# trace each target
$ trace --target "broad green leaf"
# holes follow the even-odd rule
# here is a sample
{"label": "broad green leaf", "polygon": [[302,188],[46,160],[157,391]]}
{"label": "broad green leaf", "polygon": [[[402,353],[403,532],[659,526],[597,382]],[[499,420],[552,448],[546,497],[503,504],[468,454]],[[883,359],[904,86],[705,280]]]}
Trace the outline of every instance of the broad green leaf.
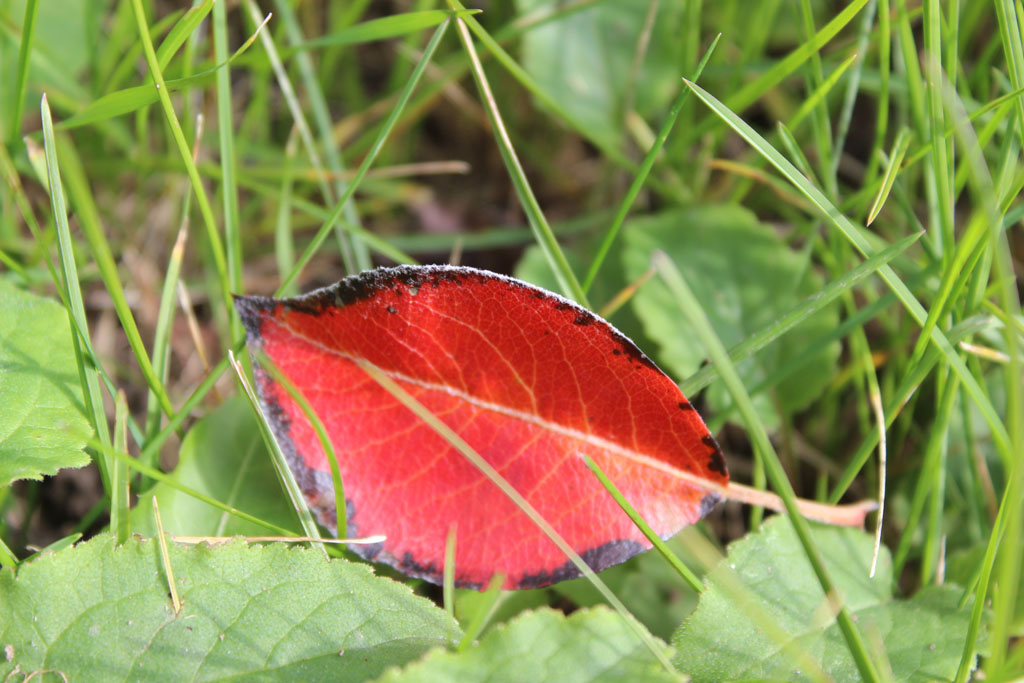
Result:
{"label": "broad green leaf", "polygon": [[[669,2],[660,4],[644,59],[638,73],[632,73],[636,49],[650,4],[644,0],[620,0],[601,3],[531,29],[523,38],[523,66],[543,90],[548,93],[594,136],[609,145],[618,146],[625,131],[623,110],[630,90],[635,98],[634,109],[644,117],[665,113],[672,98],[679,90],[680,65],[683,61],[683,42],[679,38],[679,28],[684,7],[681,3]],[[550,0],[517,0],[521,15],[560,5]]]}
{"label": "broad green leaf", "polygon": [[[837,680],[858,680],[858,671],[787,517],[777,516],[765,523],[760,530],[731,545],[726,558],[708,576],[697,610],[674,635],[674,662],[696,682],[743,678],[772,678],[813,681],[815,669]],[[970,616],[970,607],[957,608],[963,590],[953,586],[928,587],[906,602],[892,599],[892,565],[888,551],[883,547],[876,576],[869,579],[873,537],[859,530],[814,525],[813,536],[840,593],[867,642],[880,669],[890,668],[896,681],[949,680],[956,671]]]}
{"label": "broad green leaf", "polygon": [[[603,571],[600,575],[605,584],[620,597],[629,612],[655,636],[667,640],[686,616],[696,608],[697,595],[671,566],[657,552],[649,551],[636,556],[626,562]],[[551,603],[553,594],[559,595],[559,605],[567,600],[574,607],[588,607],[604,604],[604,599],[588,580],[581,577],[541,589],[505,591],[483,633],[525,611]],[[460,589],[457,593],[456,613],[463,626],[487,600],[482,592]],[[667,542],[670,548],[691,567],[699,567],[699,561],[690,550],[692,543],[691,536],[703,533],[695,527],[688,527]]]}
{"label": "broad green leaf", "polygon": [[[667,212],[630,221],[625,228],[623,257],[627,279],[637,279],[649,268],[651,255],[657,249],[667,252],[696,294],[721,340],[728,347],[736,345],[782,316],[807,296],[822,289],[821,277],[808,269],[806,257],[792,251],[770,227],[760,224],[750,212],[733,205],[711,205]],[[808,344],[839,324],[836,307],[829,305],[736,367],[749,388],[795,357],[811,358],[801,369],[774,387],[778,409],[785,413],[803,409],[828,385],[834,373],[839,351],[838,343],[808,349]],[[632,303],[646,333],[661,348],[655,357],[669,373],[681,379],[697,372],[707,355],[676,310],[670,291],[655,277],[640,288]],[[779,417],[775,402],[766,395],[755,396],[755,405],[766,426],[778,425]],[[715,383],[707,396],[712,410],[718,411],[732,405],[724,389]]]}
{"label": "broad green leaf", "polygon": [[319,551],[281,545],[247,546],[238,540],[219,547],[170,545],[169,555],[183,611],[175,616],[168,593],[168,582],[155,539],[134,539],[119,548],[108,534],[88,542],[23,564],[16,575],[6,568],[0,575],[0,636],[7,657],[0,661],[0,676],[46,671],[59,672],[67,680],[206,680],[246,676],[282,680],[365,680],[419,657],[431,648],[455,644],[461,633],[445,612],[402,585],[374,575],[370,567],[338,559],[327,561]]}
{"label": "broad green leaf", "polygon": [[[177,482],[257,517],[284,527],[299,530],[299,525],[278,480],[252,411],[244,399],[236,395],[194,425],[184,439],[179,454],[179,463],[172,475]],[[156,495],[165,531],[173,535],[197,536],[267,535],[266,528],[233,516],[166,484],[158,484],[138,497],[140,502],[132,512],[132,531],[148,536],[156,532],[151,500]]]}
{"label": "broad green leaf", "polygon": [[18,479],[39,479],[67,467],[80,467],[89,463],[89,456],[82,451],[92,431],[83,413],[81,388],[73,352],[70,328],[66,311],[57,303],[21,290],[7,280],[0,279],[0,414],[0,487]]}
{"label": "broad green leaf", "polygon": [[522,614],[503,626],[492,629],[478,644],[463,652],[433,651],[423,660],[400,671],[391,670],[380,681],[449,681],[496,680],[519,681],[562,681],[680,680],[665,671],[619,615],[604,606],[577,611],[568,617],[548,608]]}

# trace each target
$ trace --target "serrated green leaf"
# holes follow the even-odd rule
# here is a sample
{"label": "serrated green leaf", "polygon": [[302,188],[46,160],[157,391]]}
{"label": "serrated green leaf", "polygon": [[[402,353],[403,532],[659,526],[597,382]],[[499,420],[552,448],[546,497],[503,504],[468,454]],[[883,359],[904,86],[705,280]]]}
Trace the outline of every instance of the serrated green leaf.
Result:
{"label": "serrated green leaf", "polygon": [[[709,575],[697,609],[672,638],[676,649],[673,661],[696,682],[743,678],[783,678],[793,680],[813,680],[814,667],[837,680],[858,680],[858,671],[788,519],[779,515],[766,522],[760,530],[731,545],[727,557]],[[880,668],[889,667],[896,681],[948,680],[955,674],[970,617],[970,607],[957,608],[962,591],[954,586],[929,587],[905,602],[891,598],[892,568],[889,552],[883,548],[875,578],[869,578],[873,538],[860,530],[814,525],[812,534],[838,590],[864,635]]]}
{"label": "serrated green leaf", "polygon": [[415,659],[432,648],[457,643],[460,631],[443,610],[414,595],[408,587],[374,575],[368,566],[337,559],[328,561],[317,551],[280,545],[248,546],[238,541],[219,547],[170,545],[169,557],[184,608],[175,616],[168,595],[168,584],[155,540],[135,538],[119,548],[108,534],[22,565],[16,577],[10,569],[0,573],[0,634],[7,658],[0,662],[0,676],[44,671],[60,672],[68,680],[139,680],[146,679],[205,680],[244,676],[292,680],[363,680]]}
{"label": "serrated green leaf", "polygon": [[[236,395],[194,425],[184,439],[179,454],[179,463],[171,476],[185,486],[276,525],[299,530],[298,521],[278,480],[252,411],[242,396]],[[156,532],[151,499],[157,497],[165,530],[172,535],[201,536],[267,535],[266,528],[231,515],[166,484],[158,484],[139,497],[139,504],[132,510],[131,527],[134,532],[149,536]]]}
{"label": "serrated green leaf", "polygon": [[392,670],[379,680],[388,682],[409,681],[455,682],[472,680],[543,681],[603,681],[641,680],[648,681],[681,680],[666,672],[619,615],[604,606],[576,611],[569,617],[547,608],[525,613],[506,624],[490,631],[479,644],[461,653],[435,650],[423,660],[400,671]]}
{"label": "serrated green leaf", "polygon": [[[623,256],[627,279],[637,279],[649,268],[652,251],[659,249],[666,252],[693,288],[721,340],[729,348],[776,320],[808,295],[821,289],[821,278],[807,268],[806,259],[790,249],[770,227],[760,224],[750,212],[734,205],[714,205],[667,212],[630,221],[625,230]],[[837,343],[809,350],[811,341],[839,324],[835,306],[831,304],[788,332],[783,343],[773,343],[737,366],[746,386],[752,386],[796,356],[814,355],[802,368],[775,387],[778,406],[784,413],[799,410],[809,404],[827,386],[834,373],[839,351]],[[707,354],[692,334],[683,318],[673,312],[674,301],[666,286],[655,278],[640,288],[632,303],[647,335],[661,347],[656,359],[672,374],[681,379],[698,371]],[[778,425],[779,417],[775,404],[766,396],[755,396],[755,405],[767,426]],[[732,405],[723,387],[712,385],[708,398],[712,410],[721,410]]]}
{"label": "serrated green leaf", "polygon": [[0,487],[18,479],[40,479],[63,468],[85,466],[90,459],[83,449],[91,431],[83,412],[81,390],[72,348],[70,328],[66,311],[57,303],[21,290],[8,281],[0,279],[0,407]]}

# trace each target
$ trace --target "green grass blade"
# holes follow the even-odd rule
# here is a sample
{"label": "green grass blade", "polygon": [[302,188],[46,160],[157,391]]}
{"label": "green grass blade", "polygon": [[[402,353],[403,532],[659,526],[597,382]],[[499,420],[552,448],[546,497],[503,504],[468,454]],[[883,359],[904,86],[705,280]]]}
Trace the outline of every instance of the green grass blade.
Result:
{"label": "green grass blade", "polygon": [[[182,224],[169,259],[162,289],[152,348],[152,362],[154,374],[161,385],[166,384],[170,352],[170,334],[173,323],[176,300],[175,295],[179,281],[187,234],[187,205],[184,210]],[[147,421],[145,429],[147,439],[152,436],[159,430],[161,410],[159,400],[155,394],[151,393],[147,413]]]}
{"label": "green grass blade", "polygon": [[[619,208],[597,250],[582,284],[583,292],[589,291],[621,227],[652,168],[659,156],[685,104],[689,90],[683,87],[673,104],[653,144],[646,154],[631,184],[621,202]],[[711,43],[695,70],[692,79],[696,83],[722,36],[720,32]]]}
{"label": "green grass blade", "polygon": [[[306,500],[273,433],[272,429],[262,409],[260,402],[248,380],[240,363],[236,360],[233,352],[229,351],[225,359],[225,366],[229,364],[235,372],[238,381],[257,418],[261,434],[267,447],[273,465],[284,490],[296,512],[306,537],[311,538],[321,538],[321,534]],[[326,555],[323,544],[317,544]]]}
{"label": "green grass blade", "polygon": [[[503,67],[548,109],[567,124],[571,128],[600,150],[606,157],[635,175],[639,170],[638,166],[623,155],[621,151],[611,145],[602,137],[595,135],[590,127],[580,121],[568,111],[554,98],[538,85],[534,79],[503,49],[498,41],[479,24],[474,17],[462,15],[462,19],[472,32]],[[465,10],[464,6],[457,0],[448,0],[457,10]],[[653,177],[648,179],[653,188],[659,185]],[[663,192],[670,195],[675,194],[662,188]]]}
{"label": "green grass blade", "polygon": [[457,544],[457,526],[453,524],[449,529],[447,533],[443,560],[444,564],[443,571],[442,594],[443,598],[442,603],[445,610],[451,618],[455,619],[455,564]]}
{"label": "green grass blade", "polygon": [[[152,348],[152,362],[155,375],[161,383],[166,383],[170,357],[170,337],[176,306],[176,296],[187,237],[192,196],[187,185],[183,192],[180,227],[168,263],[161,294]],[[151,391],[147,404],[146,441],[159,431],[161,413],[157,399]],[[193,152],[193,160],[197,159],[202,130],[202,119],[201,114],[197,119]],[[155,461],[146,464],[155,465]]]}
{"label": "green grass blade", "polygon": [[[238,192],[236,177],[237,160],[235,151],[233,111],[230,66],[226,64],[216,73],[217,129],[219,152],[219,160],[222,172],[220,193],[223,201],[222,211],[224,238],[226,248],[227,280],[230,291],[239,293],[242,289],[242,241],[240,231]],[[228,60],[226,2],[218,2],[213,8],[213,39],[215,60],[219,63],[224,63]],[[231,316],[231,336],[236,339],[241,333],[240,321],[235,316]]]}
{"label": "green grass blade", "polygon": [[892,43],[890,7],[890,0],[879,0],[878,23],[878,65],[877,70],[879,75],[878,112],[874,143],[874,151],[870,158],[866,173],[865,180],[869,183],[875,178],[880,157],[880,153],[887,138],[889,124],[891,55]]}
{"label": "green grass blade", "polygon": [[793,160],[794,163],[798,168],[810,181],[814,182],[817,176],[790,130],[783,122],[779,121],[777,127],[780,139]]}
{"label": "green grass blade", "polygon": [[68,192],[76,211],[82,230],[134,356],[150,390],[155,394],[164,413],[171,416],[174,410],[163,383],[154,370],[118,275],[117,266],[100,220],[98,211],[80,159],[70,140],[65,140],[59,151],[59,158],[65,170]]}
{"label": "green grass blade", "polygon": [[[275,255],[279,276],[282,280],[294,266],[295,260],[295,248],[291,217],[292,201],[293,173],[297,128],[293,128],[285,148],[285,155],[281,173],[281,183],[278,198],[278,208],[275,226]],[[293,284],[283,295],[291,296],[297,293]]]}
{"label": "green grass blade", "polygon": [[928,342],[928,333],[937,326],[940,318],[948,314],[949,308],[957,304],[959,296],[974,272],[974,265],[980,261],[988,247],[984,238],[988,236],[989,230],[988,222],[984,215],[979,213],[970,222],[954,249],[948,250],[945,260],[949,265],[944,271],[940,285],[931,304],[926,321],[922,326],[922,333],[916,342],[907,367],[912,368],[920,359]]}
{"label": "green grass blade", "polygon": [[118,460],[131,469],[148,478],[172,488],[240,519],[263,527],[275,534],[283,536],[297,536],[296,532],[263,520],[232,506],[226,504],[180,483],[173,476],[166,474],[158,469],[147,466],[125,453],[118,452],[110,446],[93,439],[89,445],[109,458]]}
{"label": "green grass blade", "polygon": [[[63,292],[71,322],[87,337],[88,327],[67,218],[67,209],[60,176],[52,118],[45,94],[41,101],[41,113],[48,183],[52,209],[57,228],[59,253],[64,279]],[[96,367],[100,364],[94,355],[87,355],[87,347],[80,342],[78,335],[71,335],[85,404],[86,414],[101,444],[110,445],[110,439]],[[111,462],[101,455],[96,458],[104,484],[109,491]]]}
{"label": "green grass blade", "polygon": [[869,211],[866,221],[866,225],[870,225],[875,219],[883,206],[891,191],[896,178],[901,169],[902,163],[910,142],[910,132],[908,128],[902,127],[897,135],[881,185]]}
{"label": "green grass blade", "polygon": [[[993,646],[989,662],[993,670],[1002,669],[1015,627],[1017,598],[1021,577],[1022,564],[1019,550],[1024,536],[1024,507],[1021,503],[1024,480],[1024,394],[1021,381],[1023,344],[1013,326],[1004,324],[1001,331],[1008,361],[1002,365],[1005,403],[1013,456],[1007,464],[1007,482],[982,564],[982,577],[977,586],[974,606],[957,676],[958,681],[965,679],[975,650],[992,573],[996,571],[996,580],[991,587],[994,597]],[[967,182],[979,208],[980,219],[976,222],[987,228],[989,247],[985,254],[991,264],[992,292],[1004,314],[1018,315],[1021,309],[1011,248],[1007,235],[1001,228],[1000,204],[980,146],[956,93],[951,86],[941,83],[945,107],[957,121],[955,128],[959,150],[965,163],[971,167]],[[1009,49],[1007,60],[1024,60],[1019,23],[1014,38],[1004,49]],[[1018,151],[1004,152],[1004,162],[1012,159],[1016,164]],[[1017,2],[1016,10],[1023,15],[1024,11]],[[974,301],[982,301],[979,280],[979,295]]]}
{"label": "green grass blade", "polygon": [[942,134],[946,127],[942,93],[943,75],[941,41],[942,35],[941,14],[938,0],[925,0],[924,5],[924,28],[926,73],[930,85],[927,89],[926,96],[932,145],[931,150],[932,163],[925,166],[926,172],[932,177],[935,191],[936,216],[938,220],[938,235],[944,263],[949,263],[955,246],[952,185],[950,151]]}
{"label": "green grass blade", "polygon": [[[947,376],[941,389],[936,408],[937,412],[936,423],[940,426],[930,431],[924,450],[924,455],[916,481],[910,505],[893,558],[894,571],[896,576],[901,573],[908,558],[928,497],[939,498],[937,475],[941,470],[941,462],[945,457],[947,431],[941,425],[948,422],[957,394],[958,384],[956,380]],[[921,561],[921,583],[925,586],[930,582],[935,565],[934,540],[929,543],[926,539],[925,552]]]}
{"label": "green grass blade", "polygon": [[[16,171],[5,146],[0,145],[0,171],[14,192],[15,202],[41,254],[49,254],[52,245],[47,233],[40,229]],[[81,347],[85,357],[89,359],[93,369],[98,373],[98,378],[111,396],[116,394],[115,385],[98,358],[92,346],[87,328],[80,328],[77,317],[69,315],[72,332],[75,340]],[[62,305],[68,310],[72,311],[64,283],[48,256],[43,256],[43,260]],[[143,435],[129,415],[128,426],[137,442],[143,443]],[[35,155],[30,144],[30,159]],[[44,158],[42,174],[46,174]]]}
{"label": "green grass blade", "polygon": [[9,121],[10,128],[7,138],[8,144],[13,144],[19,136],[21,129],[21,122],[27,86],[27,82],[30,65],[30,59],[35,30],[36,19],[38,14],[39,0],[26,0],[20,41],[16,80],[13,95],[12,108]]}
{"label": "green grass blade", "polygon": [[589,455],[584,455],[585,463],[620,507],[641,531],[653,546],[688,585],[697,593],[703,592],[704,585],[694,572],[688,568],[646,522],[638,512],[623,495],[617,487],[598,466]]}
{"label": "green grass blade", "polygon": [[[806,109],[807,113],[812,115],[812,126],[822,178],[828,196],[837,197],[838,191],[834,178],[829,172],[833,155],[833,144],[830,118],[826,100],[818,98],[813,107]],[[814,93],[823,89],[824,79],[819,49],[811,53],[808,64],[805,68],[805,80],[808,90]],[[810,5],[810,0],[800,0],[800,12],[806,41],[814,38],[814,22],[813,11]]]}
{"label": "green grass blade", "polygon": [[[855,63],[850,73],[838,119],[834,140],[834,148],[838,152],[832,155],[832,165],[828,172],[835,183],[837,179],[840,161],[843,155],[842,151],[845,147],[855,106],[861,87],[861,80],[872,37],[873,29],[878,11],[878,0],[869,0],[865,11],[861,16],[861,23],[858,33],[857,41],[854,47]],[[879,52],[883,48],[879,43]]]}
{"label": "green grass blade", "polygon": [[[145,440],[145,444],[137,459],[142,463],[155,462],[159,455],[159,451],[169,438],[178,430],[199,404],[212,389],[229,366],[229,361],[226,355],[217,365],[212,368],[200,384],[173,415],[169,418],[168,423],[155,435]],[[241,350],[244,346],[244,342],[239,342],[236,350]]]}
{"label": "green grass blade", "polygon": [[364,158],[352,180],[330,214],[296,263],[294,267],[277,290],[277,296],[288,288],[323,243],[335,223],[339,220],[347,205],[392,131],[427,65],[433,56],[449,23],[444,21],[437,29],[403,90],[398,102],[379,132],[373,147]]}
{"label": "green grass blade", "polygon": [[[125,465],[120,459],[113,459],[111,467],[110,507],[110,527],[120,545],[130,537],[130,529],[128,515],[130,508],[130,479]],[[127,401],[124,391],[119,390],[115,400],[115,416],[113,449],[121,453],[128,454],[127,433],[127,422],[128,410]]]}
{"label": "green grass blade", "polygon": [[[831,282],[820,291],[805,300],[774,322],[732,348],[729,352],[729,357],[734,364],[752,355],[783,335],[788,331],[826,306],[871,274],[875,272],[904,252],[920,238],[921,233],[906,237],[874,255],[837,280]],[[690,396],[695,394],[711,383],[717,374],[713,361],[681,383],[680,387],[685,395]]]}
{"label": "green grass blade", "polygon": [[[848,219],[816,188],[807,181],[797,169],[780,154],[761,136],[715,98],[695,84],[690,83],[698,97],[763,156],[808,199],[809,199],[864,257],[875,255],[876,251],[864,233]],[[996,446],[1007,460],[1012,458],[1009,436],[986,392],[974,377],[942,331],[936,327],[930,333],[931,340],[938,348],[956,373],[992,431]],[[923,325],[927,317],[927,312],[906,285],[889,265],[883,265],[879,270],[881,277],[896,294],[905,308],[918,323]]]}
{"label": "green grass blade", "polygon": [[744,86],[737,92],[728,98],[727,107],[733,110],[743,110],[755,102],[766,92],[777,85],[815,54],[844,28],[866,4],[868,0],[854,0],[841,11],[828,23],[816,32],[811,39],[802,43],[798,48],[776,63],[762,75]]}
{"label": "green grass blade", "polygon": [[[303,143],[324,199],[329,203],[334,203],[335,196],[327,180],[312,134],[303,112],[303,108],[287,74],[276,47],[270,35],[264,31],[261,40],[281,91],[293,118],[295,129]],[[251,20],[258,24],[261,19],[254,0],[246,0]],[[352,250],[346,241],[347,237],[339,236],[343,254]],[[289,271],[290,267],[282,272],[282,277]]]}
{"label": "green grass blade", "polygon": [[[932,348],[926,354],[920,363],[909,373],[903,376],[897,389],[892,392],[884,407],[884,413],[886,417],[886,429],[890,428],[908,401],[937,363],[940,353],[938,349]],[[856,454],[850,460],[828,498],[830,504],[837,504],[845,494],[877,445],[879,433],[875,430],[869,430]],[[988,318],[972,318],[962,322],[950,330],[949,338],[956,342],[971,335],[984,330],[990,326]]]}
{"label": "green grass blade", "polygon": [[463,626],[465,633],[456,648],[456,652],[464,652],[475,642],[499,605],[504,595],[501,590],[505,577],[499,573],[492,578],[485,592],[485,600]]}
{"label": "green grass blade", "polygon": [[[1024,94],[1024,87],[1001,96],[976,109],[970,113],[968,120],[972,122],[978,121],[992,111],[998,109],[996,118],[1002,118],[1002,114],[1012,105],[1014,99]],[[882,179],[877,179],[866,185],[852,195],[840,205],[842,209],[849,210],[864,203],[867,197],[871,196],[878,191],[882,183]],[[930,139],[911,153],[901,170],[905,171],[930,155],[931,143]],[[952,137],[955,128],[949,127],[944,133],[945,137]],[[998,121],[990,122],[993,126],[988,135],[993,134],[998,126]]]}
{"label": "green grass blade", "polygon": [[862,637],[836,591],[810,535],[810,528],[797,507],[796,496],[754,407],[724,347],[713,329],[702,308],[676,267],[663,253],[659,252],[652,257],[652,262],[684,314],[693,326],[694,332],[719,370],[719,374],[744,418],[749,434],[762,461],[769,481],[784,502],[789,518],[833,612],[862,679],[866,681],[878,681],[879,677]]}
{"label": "green grass blade", "polygon": [[[1001,42],[1006,60],[1006,65],[1013,87],[1019,89],[1024,87],[1024,44],[1014,5],[1011,0],[994,0]],[[1024,103],[1018,97],[1014,103],[1018,119],[1016,129],[1019,140],[1024,146]]]}
{"label": "green grass blade", "polygon": [[461,19],[455,19],[460,38],[472,64],[472,73],[482,99],[504,162],[517,193],[521,205],[534,232],[537,243],[543,252],[564,293],[585,307],[589,307],[585,293],[571,268],[554,235],[532,190],[504,124],[465,22]]}
{"label": "green grass blade", "polygon": [[[111,36],[112,39],[118,39],[122,46],[130,42],[128,49],[120,51],[120,60],[113,68],[99,67],[108,74],[100,80],[105,89],[112,89],[117,87],[136,76],[138,62],[142,54],[142,45],[137,41],[131,40],[124,36]],[[151,26],[151,34],[156,35],[162,35],[169,27],[173,28],[184,14],[182,10],[170,12]],[[162,54],[163,42],[157,50],[158,57]],[[127,4],[123,6],[129,10],[127,17],[131,19],[130,8]],[[162,68],[166,66],[169,60],[161,61]],[[132,29],[130,22],[126,28]],[[115,27],[113,31],[117,32],[119,28]]]}
{"label": "green grass blade", "polygon": [[3,568],[16,569],[19,563],[17,557],[0,537],[0,564]]}
{"label": "green grass blade", "polygon": [[859,55],[852,54],[838,66],[814,89],[809,97],[803,101],[791,119],[788,125],[789,129],[796,129],[803,120],[817,108],[823,105],[827,96],[854,62],[858,59]]}
{"label": "green grass blade", "polygon": [[158,63],[153,44],[148,28],[141,0],[131,0],[136,19],[137,28],[143,44],[147,64],[154,81],[166,120],[169,125],[177,148],[193,186],[201,216],[205,225],[220,289],[221,301],[225,311],[230,316],[233,309],[231,302],[231,293],[226,256],[207,193],[192,158],[191,150],[185,138],[184,133],[173,108],[167,86]]}
{"label": "green grass blade", "polygon": [[205,0],[202,4],[189,8],[177,22],[161,43],[156,52],[158,62],[162,68],[166,68],[170,61],[179,49],[205,18],[214,6],[214,0]]}
{"label": "green grass blade", "polygon": [[[311,111],[326,158],[328,167],[336,179],[335,189],[338,196],[345,196],[349,185],[340,177],[345,168],[339,147],[334,135],[330,111],[311,58],[307,51],[301,51],[296,56],[296,63],[308,98]],[[358,234],[335,233],[346,270],[351,273],[372,267],[366,246]],[[275,0],[275,7],[289,42],[293,46],[305,42],[302,30],[289,0]],[[343,202],[343,214],[345,222],[359,229],[362,225],[355,202]],[[324,195],[330,204],[335,203],[335,195],[329,192]]]}
{"label": "green grass blade", "polygon": [[[324,48],[366,43],[406,35],[439,25],[451,16],[451,12],[444,10],[426,10],[409,12],[365,21],[331,33],[321,38],[299,42],[279,51],[282,59],[287,59],[300,52]],[[468,16],[481,12],[475,9],[456,12],[456,16]]]}
{"label": "green grass blade", "polygon": [[261,354],[258,359],[259,365],[272,377],[274,381],[281,385],[303,412],[316,433],[330,467],[334,492],[336,515],[336,537],[341,538],[347,538],[347,510],[343,484],[338,463],[338,459],[331,440],[323,423],[301,391],[273,362],[266,354]]}
{"label": "green grass blade", "polygon": [[107,94],[91,102],[71,117],[61,122],[58,128],[64,130],[102,121],[133,112],[161,100],[161,93],[165,90],[172,92],[208,83],[214,80],[218,71],[236,61],[249,47],[255,40],[258,34],[258,30],[225,62],[187,77],[165,81],[160,88],[152,84],[130,87]]}

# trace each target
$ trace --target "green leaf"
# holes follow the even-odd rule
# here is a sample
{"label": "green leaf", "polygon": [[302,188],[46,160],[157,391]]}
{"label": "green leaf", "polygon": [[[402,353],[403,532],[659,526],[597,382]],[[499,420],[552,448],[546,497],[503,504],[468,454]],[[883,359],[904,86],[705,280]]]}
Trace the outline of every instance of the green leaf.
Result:
{"label": "green leaf", "polygon": [[83,412],[82,395],[72,348],[71,334],[66,311],[57,303],[21,290],[8,281],[0,279],[0,407],[0,479],[0,487],[19,479],[39,479],[67,467],[83,467],[91,460],[83,451],[91,431]]}
{"label": "green leaf", "polygon": [[[631,221],[625,230],[623,255],[627,278],[637,279],[649,268],[651,253],[658,248],[666,252],[682,273],[703,305],[716,332],[727,347],[732,347],[775,321],[807,296],[822,289],[821,278],[807,267],[806,258],[790,250],[770,227],[760,224],[750,212],[733,205],[711,205],[667,212]],[[839,324],[835,305],[829,305],[788,332],[782,344],[777,340],[737,366],[745,385],[751,387],[793,358],[811,355],[812,359],[799,370],[775,387],[778,408],[785,412],[799,411],[813,401],[831,381],[840,350],[837,342],[809,350],[808,343]],[[656,359],[679,379],[697,372],[707,355],[677,311],[669,289],[656,278],[642,286],[632,302],[648,336],[661,347]],[[758,413],[768,426],[778,425],[779,417],[773,401],[764,395],[754,397]],[[709,392],[709,404],[714,412],[732,405],[724,389],[716,383]]]}
{"label": "green leaf", "polygon": [[[642,0],[621,0],[596,5],[531,29],[523,38],[523,65],[543,91],[547,92],[596,138],[609,145],[619,146],[625,131],[623,111],[630,89],[635,97],[634,108],[641,116],[664,115],[678,87],[684,44],[679,38],[679,28],[684,8],[682,3],[661,3],[652,30],[649,44],[640,69],[634,74],[635,52],[650,4]],[[559,8],[560,3],[549,0],[518,0],[517,5],[521,15]]]}
{"label": "green leaf", "polygon": [[415,659],[432,648],[456,643],[461,632],[448,615],[403,585],[374,575],[370,567],[338,559],[327,561],[319,551],[275,545],[247,546],[239,540],[219,547],[170,545],[169,559],[184,608],[175,616],[168,594],[167,579],[156,541],[134,539],[119,548],[108,534],[22,565],[16,576],[10,569],[0,573],[0,637],[7,658],[0,660],[0,676],[46,671],[60,672],[66,680],[217,679],[242,676],[294,680],[363,680]]}
{"label": "green leaf", "polygon": [[424,660],[400,670],[389,671],[380,681],[451,681],[486,680],[557,681],[680,680],[665,671],[619,615],[604,606],[574,612],[570,617],[546,608],[522,614],[505,625],[493,629],[475,646],[460,653],[434,649]]}
{"label": "green leaf", "polygon": [[[813,679],[818,668],[836,680],[858,680],[858,671],[788,519],[777,515],[764,524],[760,530],[731,545],[727,557],[708,576],[697,610],[674,635],[674,662],[696,682],[741,678]],[[873,542],[871,536],[859,530],[813,525],[813,536],[838,590],[863,633],[880,668],[889,667],[896,681],[949,680],[956,671],[970,616],[970,607],[957,608],[962,591],[954,586],[928,587],[906,602],[892,599],[892,567],[889,552],[883,548],[875,578],[869,578]]]}
{"label": "green leaf", "polygon": [[[179,483],[259,518],[286,528],[300,529],[296,517],[278,480],[252,411],[241,395],[236,395],[194,425],[184,439],[179,454],[179,464],[171,475]],[[132,530],[147,536],[156,533],[151,498],[157,497],[165,530],[172,535],[199,536],[267,535],[266,528],[233,516],[166,484],[158,484],[139,497],[139,504],[132,510],[131,523]]]}

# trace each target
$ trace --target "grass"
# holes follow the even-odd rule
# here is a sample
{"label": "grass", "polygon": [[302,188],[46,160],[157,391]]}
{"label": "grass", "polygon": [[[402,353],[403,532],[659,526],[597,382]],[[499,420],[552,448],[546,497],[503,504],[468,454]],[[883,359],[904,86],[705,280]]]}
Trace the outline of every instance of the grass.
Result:
{"label": "grass", "polygon": [[[678,351],[659,336],[659,316],[687,319],[701,363],[672,375],[724,441],[735,477],[773,488],[787,503],[800,541],[861,678],[890,678],[873,634],[857,624],[838,592],[810,528],[795,512],[794,495],[828,501],[886,491],[881,541],[894,555],[894,587],[907,598],[943,582],[962,587],[966,622],[950,679],[967,680],[976,664],[988,679],[1006,680],[1024,672],[1021,548],[1024,544],[1024,413],[1020,281],[1024,130],[1024,9],[1012,0],[977,3],[895,0],[770,2],[662,3],[645,40],[646,4],[625,3],[623,40],[602,17],[608,3],[580,1],[519,11],[527,2],[477,12],[471,5],[418,2],[412,11],[390,15],[369,3],[199,3],[190,11],[158,16],[153,3],[136,0],[109,8],[84,2],[78,17],[30,0],[0,10],[0,130],[6,140],[0,164],[0,277],[62,302],[71,323],[77,376],[72,383],[95,434],[88,447],[99,476],[87,498],[97,520],[54,507],[53,482],[21,482],[0,494],[0,562],[10,567],[35,547],[108,527],[123,541],[137,522],[128,504],[157,481],[212,499],[175,479],[174,463],[190,428],[233,392],[226,354],[242,350],[243,334],[231,294],[302,292],[373,265],[449,260],[530,277],[595,310],[615,300],[612,319],[666,370]],[[656,256],[654,277],[642,280],[628,266],[637,219],[700,206],[744,207],[805,265],[799,283],[744,282],[740,272],[721,283],[696,282],[701,266]],[[414,585],[449,609],[475,637],[528,606],[588,606],[580,591],[598,590],[609,603],[638,615],[636,632],[666,669],[674,667],[648,633],[656,620],[641,613],[681,609],[678,596],[700,593],[696,576],[657,578],[635,560],[595,589],[554,587],[528,598],[491,592],[482,600]],[[701,526],[711,554],[677,543],[673,548],[699,576],[762,519],[726,505]],[[752,289],[780,289],[771,321],[736,333],[719,324],[731,301],[692,295],[717,289],[747,300]],[[834,358],[819,394],[791,404],[787,391],[822,355]],[[274,533],[318,534],[293,480],[289,490],[302,520],[261,519]],[[665,604],[637,604],[630,575],[657,582]],[[420,161],[468,161],[468,174],[418,173]],[[209,369],[198,361],[188,317],[217,358]],[[658,287],[672,296],[658,312],[645,303]],[[836,323],[812,336],[805,326],[827,313]],[[218,503],[249,522],[261,517]],[[179,282],[193,304],[176,303]]]}

